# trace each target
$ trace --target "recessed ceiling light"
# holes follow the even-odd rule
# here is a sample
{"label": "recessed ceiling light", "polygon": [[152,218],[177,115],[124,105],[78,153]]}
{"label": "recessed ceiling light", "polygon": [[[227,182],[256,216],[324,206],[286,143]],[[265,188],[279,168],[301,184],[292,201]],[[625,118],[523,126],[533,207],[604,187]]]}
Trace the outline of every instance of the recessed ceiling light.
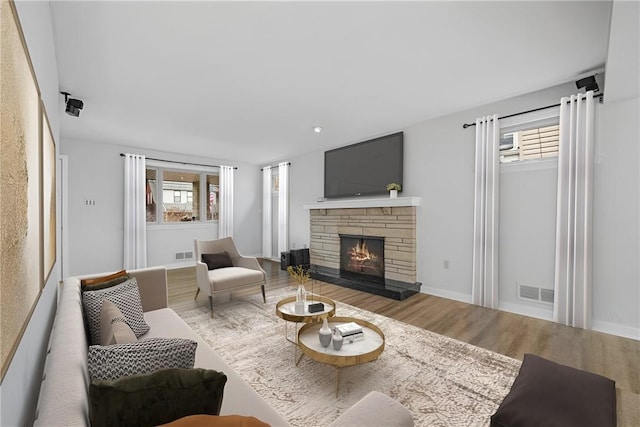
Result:
{"label": "recessed ceiling light", "polygon": [[324,129],[321,126],[317,126],[313,128],[313,130],[315,133],[319,133]]}

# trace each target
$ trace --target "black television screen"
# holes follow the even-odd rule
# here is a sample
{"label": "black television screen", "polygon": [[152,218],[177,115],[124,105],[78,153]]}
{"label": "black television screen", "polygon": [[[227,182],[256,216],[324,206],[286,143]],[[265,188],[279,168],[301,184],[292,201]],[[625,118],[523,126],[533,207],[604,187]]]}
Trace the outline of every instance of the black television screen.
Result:
{"label": "black television screen", "polygon": [[386,184],[393,183],[403,184],[403,131],[359,143],[331,150],[325,152],[324,198],[353,197],[383,194],[387,193]]}

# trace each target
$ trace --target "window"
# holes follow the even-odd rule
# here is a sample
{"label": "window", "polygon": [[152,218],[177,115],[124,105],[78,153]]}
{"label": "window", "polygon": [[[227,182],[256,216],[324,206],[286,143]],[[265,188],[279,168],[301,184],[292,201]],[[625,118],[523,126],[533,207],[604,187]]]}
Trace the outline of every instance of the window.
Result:
{"label": "window", "polygon": [[[204,217],[207,221],[218,220],[217,212],[218,188],[219,178],[213,168],[206,168],[206,171],[190,170],[183,170],[163,167],[164,163],[149,162],[146,172],[147,216],[147,223],[170,223],[199,221]],[[200,189],[205,189],[204,194]]]}
{"label": "window", "polygon": [[546,126],[529,128],[520,130],[502,133],[500,137],[499,155],[501,163],[557,157],[559,148],[559,124],[555,124]]}

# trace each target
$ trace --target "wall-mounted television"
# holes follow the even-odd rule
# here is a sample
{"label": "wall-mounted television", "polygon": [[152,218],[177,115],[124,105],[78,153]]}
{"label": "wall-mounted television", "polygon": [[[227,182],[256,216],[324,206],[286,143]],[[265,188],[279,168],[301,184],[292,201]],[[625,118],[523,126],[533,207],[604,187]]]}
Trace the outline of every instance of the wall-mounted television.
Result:
{"label": "wall-mounted television", "polygon": [[387,194],[386,185],[393,182],[403,185],[403,131],[393,134],[330,150],[325,152],[324,168],[324,198],[335,198],[354,197]]}

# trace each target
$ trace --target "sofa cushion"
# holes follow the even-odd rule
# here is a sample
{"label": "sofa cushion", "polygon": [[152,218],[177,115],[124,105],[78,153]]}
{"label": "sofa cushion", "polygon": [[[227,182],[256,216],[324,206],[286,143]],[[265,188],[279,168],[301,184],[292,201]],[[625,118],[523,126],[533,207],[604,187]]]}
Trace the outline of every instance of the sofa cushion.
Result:
{"label": "sofa cushion", "polygon": [[104,346],[108,345],[129,343],[136,342],[137,338],[134,333],[128,325],[124,316],[117,306],[110,301],[106,299],[102,301],[100,325],[100,344]]}
{"label": "sofa cushion", "polygon": [[529,354],[525,354],[521,368],[509,392],[496,412],[491,418],[491,427],[530,426],[563,427],[616,426],[616,398],[614,381],[599,375],[566,366]]}
{"label": "sofa cushion", "polygon": [[207,265],[208,270],[212,270],[229,267],[234,267],[231,259],[226,251],[222,252],[209,254],[202,254],[201,257],[202,261]]}
{"label": "sofa cushion", "polygon": [[150,374],[124,377],[117,380],[105,380],[92,382],[89,388],[89,416],[92,427],[113,426],[153,426],[169,422],[188,415],[199,414],[218,415],[223,400],[224,388],[227,379],[224,373],[212,370],[200,369],[163,369]]}
{"label": "sofa cushion", "polygon": [[88,356],[88,371],[91,380],[111,380],[125,376],[152,372],[164,368],[193,368],[197,344],[195,341],[182,338],[151,338],[132,343],[103,346],[95,345],[89,347]]}
{"label": "sofa cushion", "polygon": [[97,290],[117,285],[124,282],[129,279],[130,279],[130,275],[124,269],[115,273],[109,275],[98,277],[82,279],[81,282],[81,291],[90,290]]}
{"label": "sofa cushion", "polygon": [[84,313],[88,324],[91,344],[98,344],[101,342],[100,333],[100,317],[102,301],[106,299],[114,303],[123,314],[128,324],[138,338],[150,329],[144,319],[141,301],[136,279],[134,277],[118,285],[104,289],[83,292],[82,297]]}
{"label": "sofa cushion", "polygon": [[221,416],[217,415],[190,415],[158,427],[270,427],[270,426],[254,417],[235,415],[225,415]]}

